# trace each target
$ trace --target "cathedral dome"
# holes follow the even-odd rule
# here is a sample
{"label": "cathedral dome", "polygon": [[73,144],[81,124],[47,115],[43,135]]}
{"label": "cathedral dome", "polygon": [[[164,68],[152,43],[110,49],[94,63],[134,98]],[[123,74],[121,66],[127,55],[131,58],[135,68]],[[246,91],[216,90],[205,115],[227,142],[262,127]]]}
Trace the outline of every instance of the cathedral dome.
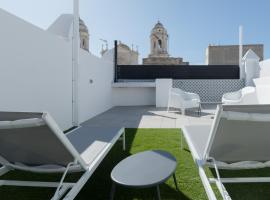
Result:
{"label": "cathedral dome", "polygon": [[118,47],[122,49],[124,49],[130,51],[130,47],[128,45],[121,43],[119,43]]}

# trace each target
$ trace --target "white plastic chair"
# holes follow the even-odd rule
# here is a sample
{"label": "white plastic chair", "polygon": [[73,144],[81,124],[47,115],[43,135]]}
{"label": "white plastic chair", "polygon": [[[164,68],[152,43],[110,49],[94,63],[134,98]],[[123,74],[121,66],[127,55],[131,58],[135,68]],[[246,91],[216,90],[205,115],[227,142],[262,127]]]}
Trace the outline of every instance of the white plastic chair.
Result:
{"label": "white plastic chair", "polygon": [[200,116],[201,110],[201,104],[199,95],[197,94],[184,91],[178,88],[171,88],[170,94],[169,95],[169,99],[167,109],[168,113],[171,107],[172,108],[178,108],[180,109],[182,114],[185,115],[185,110],[191,108],[196,108],[198,109],[198,113]]}
{"label": "white plastic chair", "polygon": [[225,104],[258,104],[258,101],[256,95],[256,91],[255,87],[246,87],[242,89],[235,92],[225,93],[222,98],[222,103]]}

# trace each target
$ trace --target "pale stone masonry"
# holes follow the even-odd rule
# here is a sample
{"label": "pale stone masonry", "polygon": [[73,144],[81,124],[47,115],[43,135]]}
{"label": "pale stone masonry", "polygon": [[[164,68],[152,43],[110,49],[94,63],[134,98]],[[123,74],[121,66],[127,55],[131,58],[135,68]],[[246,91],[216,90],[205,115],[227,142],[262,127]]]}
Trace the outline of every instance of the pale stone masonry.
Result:
{"label": "pale stone masonry", "polygon": [[117,47],[118,51],[118,55],[117,62],[119,65],[138,65],[138,58],[139,54],[138,51],[137,51],[132,48],[132,49],[127,45],[120,42]]}
{"label": "pale stone masonry", "polygon": [[[137,65],[139,64],[138,60],[139,58],[139,54],[138,50],[134,50],[133,47],[131,48],[127,45],[121,42],[119,42],[119,43],[117,46],[118,57],[117,58],[117,64],[120,65]],[[103,57],[108,55],[109,53],[110,55],[114,54],[114,49],[110,49],[110,50],[106,48],[107,49],[102,49],[101,52],[101,56]]]}
{"label": "pale stone masonry", "polygon": [[143,60],[143,64],[146,65],[187,65],[190,63],[186,62],[183,62],[183,58],[166,57],[152,57],[150,58],[144,58]]}
{"label": "pale stone masonry", "polygon": [[169,36],[167,32],[167,31],[162,24],[158,21],[158,22],[154,27],[151,32],[150,39],[150,43],[151,51],[148,57],[147,58],[143,58],[143,64],[146,65],[187,65],[190,63],[186,62],[183,62],[183,58],[177,57],[170,57],[170,56],[168,52],[168,40]]}
{"label": "pale stone masonry", "polygon": [[[206,55],[205,64],[210,65],[238,65],[239,63],[239,45],[209,45],[206,50]],[[243,54],[244,56],[249,49],[250,49],[254,51],[258,56],[260,59],[260,61],[264,59],[264,45],[262,44],[246,44],[248,45],[243,45]]]}
{"label": "pale stone masonry", "polygon": [[88,29],[83,20],[80,19],[79,22],[79,26],[80,30],[79,28],[80,38],[80,47],[85,50],[89,52],[89,33]]}

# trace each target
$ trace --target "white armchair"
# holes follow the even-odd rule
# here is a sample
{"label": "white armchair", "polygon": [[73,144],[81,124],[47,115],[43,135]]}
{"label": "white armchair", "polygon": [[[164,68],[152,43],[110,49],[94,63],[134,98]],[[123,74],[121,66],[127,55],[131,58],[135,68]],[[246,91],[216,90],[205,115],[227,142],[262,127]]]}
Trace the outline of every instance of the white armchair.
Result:
{"label": "white armchair", "polygon": [[169,97],[167,109],[168,112],[170,108],[178,108],[180,109],[182,114],[185,115],[185,110],[191,108],[197,108],[198,110],[198,114],[202,113],[201,112],[201,109],[200,98],[198,94],[187,92],[182,90],[178,88],[171,88],[170,95],[169,93]]}
{"label": "white armchair", "polygon": [[224,94],[222,98],[222,103],[225,104],[257,104],[258,102],[256,94],[256,90],[255,87],[246,87],[242,89],[235,92],[232,92]]}

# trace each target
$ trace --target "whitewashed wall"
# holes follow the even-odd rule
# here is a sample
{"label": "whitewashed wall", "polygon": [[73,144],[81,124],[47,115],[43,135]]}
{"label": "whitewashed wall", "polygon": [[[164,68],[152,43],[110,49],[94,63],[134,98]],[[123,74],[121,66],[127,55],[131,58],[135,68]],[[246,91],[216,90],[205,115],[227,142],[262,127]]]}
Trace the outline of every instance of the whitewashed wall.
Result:
{"label": "whitewashed wall", "polygon": [[[72,54],[71,43],[65,39],[36,27],[31,24],[24,21],[0,9],[0,22],[1,26],[0,35],[0,111],[49,111],[54,118],[64,131],[72,126]],[[113,63],[107,60],[96,57],[83,50],[80,51],[79,78],[79,121],[82,122],[112,107],[112,89],[111,85],[113,77]],[[92,78],[93,84],[89,83]]]}
{"label": "whitewashed wall", "polygon": [[112,98],[114,107],[115,106],[138,106],[151,105],[155,105],[155,93],[156,95],[155,87],[114,87],[113,89],[113,93]]}
{"label": "whitewashed wall", "polygon": [[0,37],[0,92],[1,96],[0,101],[0,110],[9,111],[49,111],[63,129],[69,128],[72,121],[72,92],[71,88],[72,80],[71,49],[70,44],[22,20],[0,9],[0,22],[1,26]]}
{"label": "whitewashed wall", "polygon": [[270,59],[266,59],[268,60],[261,61],[260,64],[260,77],[265,77],[270,76]]}
{"label": "whitewashed wall", "polygon": [[114,71],[114,67],[113,62],[108,59],[106,60],[96,57],[81,49],[80,55],[79,74],[79,122],[83,122],[111,108],[112,106],[112,86]]}

